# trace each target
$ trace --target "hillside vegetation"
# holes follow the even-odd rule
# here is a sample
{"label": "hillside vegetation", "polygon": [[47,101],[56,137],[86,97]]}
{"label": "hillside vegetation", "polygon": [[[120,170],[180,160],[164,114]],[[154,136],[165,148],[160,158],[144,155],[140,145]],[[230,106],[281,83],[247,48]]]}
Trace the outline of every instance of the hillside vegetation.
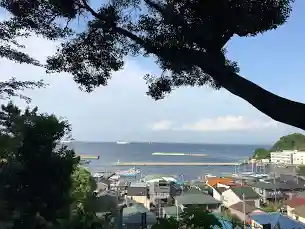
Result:
{"label": "hillside vegetation", "polygon": [[254,159],[261,159],[270,158],[270,152],[274,151],[291,150],[305,150],[305,135],[304,135],[300,133],[294,133],[282,137],[269,149],[260,148],[256,149],[252,157]]}

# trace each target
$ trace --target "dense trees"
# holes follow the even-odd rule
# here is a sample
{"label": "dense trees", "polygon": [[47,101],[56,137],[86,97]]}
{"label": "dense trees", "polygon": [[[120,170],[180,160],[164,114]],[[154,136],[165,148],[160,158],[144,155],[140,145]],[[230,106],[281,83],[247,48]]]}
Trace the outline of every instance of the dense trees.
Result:
{"label": "dense trees", "polygon": [[[228,41],[235,35],[243,37],[255,35],[276,28],[287,21],[293,0],[251,1],[240,0],[238,1],[162,0],[117,0],[106,2],[94,9],[87,0],[52,1],[48,0],[37,1],[11,0],[6,0],[1,3],[2,7],[12,13],[13,17],[8,23],[11,28],[25,28],[51,39],[70,37],[62,46],[54,57],[49,58],[47,67],[50,72],[57,72],[64,71],[72,74],[75,81],[81,85],[85,90],[90,91],[101,85],[106,85],[113,71],[122,69],[126,55],[153,56],[163,72],[160,77],[145,75],[149,87],[149,95],[156,99],[160,99],[175,88],[183,86],[196,86],[209,85],[216,89],[222,87],[245,100],[262,112],[276,120],[305,130],[305,121],[303,117],[305,110],[305,105],[278,96],[262,88],[239,75],[237,63],[225,58],[225,48]],[[75,34],[71,26],[73,19],[79,19],[85,15],[87,22],[84,31]]]}
{"label": "dense trees", "polygon": [[192,229],[203,228],[222,228],[222,225],[218,218],[213,214],[207,211],[201,206],[197,206],[193,205],[195,206],[190,206],[185,209],[179,216],[179,221],[178,221],[174,218],[164,219],[160,219],[156,224],[152,226],[152,229],[165,229],[163,228],[171,229],[188,228]]}
{"label": "dense trees", "polygon": [[37,108],[22,111],[11,103],[6,106],[2,105],[0,115],[0,122],[1,126],[0,135],[0,156],[1,160],[0,181],[1,202],[5,203],[3,210],[7,211],[9,217],[5,220],[14,222],[14,228],[36,228],[42,223],[56,223],[57,219],[70,217],[70,206],[72,199],[70,193],[72,182],[71,176],[78,162],[78,159],[72,150],[67,149],[67,146],[58,146],[59,140],[69,133],[70,129],[66,121],[60,120],[53,115],[39,114]]}
{"label": "dense trees", "polygon": [[294,133],[282,137],[269,149],[260,148],[255,150],[254,154],[251,158],[258,159],[270,158],[270,152],[274,151],[291,150],[305,150],[305,135],[298,133]]}

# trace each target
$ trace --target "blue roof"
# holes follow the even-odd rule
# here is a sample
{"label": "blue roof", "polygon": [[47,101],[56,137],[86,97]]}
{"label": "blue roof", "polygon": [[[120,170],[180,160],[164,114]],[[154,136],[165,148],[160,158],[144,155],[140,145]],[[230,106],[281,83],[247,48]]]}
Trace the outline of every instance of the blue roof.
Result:
{"label": "blue roof", "polygon": [[277,212],[273,212],[275,213],[254,213],[250,215],[251,219],[261,225],[271,223],[271,228],[278,228],[278,224],[280,227],[281,228],[290,229],[294,229],[296,228],[301,229],[305,229],[305,224],[290,218],[281,214]]}

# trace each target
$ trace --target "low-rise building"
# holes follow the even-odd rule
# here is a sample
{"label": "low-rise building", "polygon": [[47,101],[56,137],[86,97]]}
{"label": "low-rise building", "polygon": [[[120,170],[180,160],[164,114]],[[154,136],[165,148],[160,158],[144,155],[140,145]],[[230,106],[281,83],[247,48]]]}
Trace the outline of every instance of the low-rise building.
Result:
{"label": "low-rise building", "polygon": [[171,218],[169,217],[177,218],[177,216],[178,216],[183,212],[181,207],[179,206],[167,206],[169,207],[164,207],[163,210],[163,217],[166,218]]}
{"label": "low-rise building", "polygon": [[220,209],[221,201],[216,200],[216,199],[209,195],[207,195],[203,193],[183,193],[182,195],[175,197],[175,206],[181,207],[182,210],[187,207],[193,205],[200,205],[207,209],[205,210],[214,211],[220,211]]}
{"label": "low-rise building", "polygon": [[286,205],[287,211],[287,215],[292,218],[296,219],[295,210],[297,207],[301,206],[305,206],[305,198],[301,197],[293,197],[292,199],[288,200],[287,200],[283,203]]}
{"label": "low-rise building", "polygon": [[230,207],[230,206],[242,201],[244,201],[248,204],[254,206],[258,208],[260,207],[260,196],[250,187],[235,187],[227,190],[222,193],[223,199],[223,203],[226,207]]}
{"label": "low-rise building", "polygon": [[295,228],[301,229],[305,229],[305,225],[301,222],[276,212],[277,213],[254,213],[250,214],[251,222],[251,228],[253,229],[257,229],[261,228],[262,229],[266,228],[271,229],[281,228],[286,229],[297,229]]}
{"label": "low-rise building", "polygon": [[293,153],[296,151],[286,150],[288,151],[275,152],[271,152],[270,155],[270,159],[271,163],[276,164],[293,164]]}
{"label": "low-rise building", "polygon": [[148,188],[145,182],[131,182],[129,186],[127,188],[127,193],[126,198],[130,199],[142,204],[147,208],[149,209],[150,205],[150,202],[148,198]]}
{"label": "low-rise building", "polygon": [[260,211],[255,206],[245,203],[241,201],[228,207],[229,210],[231,214],[236,216],[237,217],[242,221],[244,221],[249,222],[250,218],[249,215],[253,213],[253,212],[257,212]]}
{"label": "low-rise building", "polygon": [[304,190],[304,186],[302,184],[292,183],[287,183],[276,181],[274,182],[257,182],[251,183],[251,186],[254,191],[260,195],[260,198],[263,203],[267,202],[271,202],[288,199],[292,197],[296,191],[299,191]]}
{"label": "low-rise building", "polygon": [[146,208],[141,204],[135,204],[135,205],[128,207],[124,208],[123,211],[123,218],[122,220],[123,228],[128,229],[134,229],[149,228],[154,224],[157,222],[156,216],[153,212],[149,212],[147,208]]}
{"label": "low-rise building", "polygon": [[293,164],[298,165],[304,165],[305,163],[305,152],[303,151],[295,151],[293,154]]}
{"label": "low-rise building", "polygon": [[305,224],[305,206],[303,205],[301,206],[297,206],[294,210],[294,219],[295,219]]}

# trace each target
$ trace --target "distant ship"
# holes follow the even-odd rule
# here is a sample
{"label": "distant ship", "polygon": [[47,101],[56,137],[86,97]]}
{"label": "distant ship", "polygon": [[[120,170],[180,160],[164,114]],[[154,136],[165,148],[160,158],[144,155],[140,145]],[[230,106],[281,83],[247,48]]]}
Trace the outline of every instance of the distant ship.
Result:
{"label": "distant ship", "polygon": [[129,142],[127,141],[117,141],[116,144],[129,144]]}

